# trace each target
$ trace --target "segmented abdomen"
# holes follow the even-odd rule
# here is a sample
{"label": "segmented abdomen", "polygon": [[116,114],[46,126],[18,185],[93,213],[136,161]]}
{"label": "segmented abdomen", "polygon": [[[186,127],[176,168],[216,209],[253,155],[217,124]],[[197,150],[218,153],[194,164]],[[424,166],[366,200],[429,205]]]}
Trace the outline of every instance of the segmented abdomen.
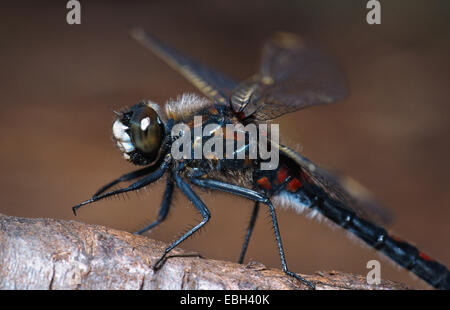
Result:
{"label": "segmented abdomen", "polygon": [[389,235],[385,229],[367,220],[360,217],[354,212],[340,202],[330,198],[319,188],[311,189],[315,186],[299,166],[295,167],[290,161],[284,161],[281,156],[279,168],[271,171],[256,171],[256,182],[261,190],[265,191],[275,203],[292,208],[298,212],[308,211],[311,215],[319,214],[355,235],[364,242],[387,256],[401,266],[410,271],[429,284],[438,289],[450,289],[450,272],[447,267],[431,258],[410,244],[393,235]]}

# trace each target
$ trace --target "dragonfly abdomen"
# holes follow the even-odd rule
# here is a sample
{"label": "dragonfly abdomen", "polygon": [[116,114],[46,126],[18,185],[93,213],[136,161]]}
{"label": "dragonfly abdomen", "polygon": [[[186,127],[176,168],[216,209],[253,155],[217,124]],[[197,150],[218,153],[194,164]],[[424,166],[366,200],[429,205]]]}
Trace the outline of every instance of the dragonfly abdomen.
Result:
{"label": "dragonfly abdomen", "polygon": [[312,207],[315,208],[326,217],[357,236],[366,243],[384,254],[401,266],[410,271],[434,287],[441,289],[450,289],[450,273],[445,266],[434,260],[427,255],[420,251],[414,246],[388,233],[385,229],[359,217],[354,212],[338,206],[336,202],[318,199]]}
{"label": "dragonfly abdomen", "polygon": [[387,256],[399,265],[410,271],[434,287],[440,289],[450,289],[450,271],[444,266],[419,250],[414,246],[389,233],[383,228],[358,216],[356,213],[340,205],[340,202],[329,199],[325,199],[313,196],[307,193],[306,188],[299,188],[297,192],[292,192],[286,189],[281,190],[277,195],[273,197],[274,202],[284,206],[288,206],[299,212],[307,211],[307,215],[314,216],[319,214],[355,235],[364,242]]}
{"label": "dragonfly abdomen", "polygon": [[255,174],[255,178],[256,182],[261,189],[266,192],[271,194],[271,195],[281,191],[282,190],[292,193],[298,192],[302,188],[303,184],[303,177],[298,169],[292,169],[285,163],[281,162],[278,169],[272,170],[257,170]]}

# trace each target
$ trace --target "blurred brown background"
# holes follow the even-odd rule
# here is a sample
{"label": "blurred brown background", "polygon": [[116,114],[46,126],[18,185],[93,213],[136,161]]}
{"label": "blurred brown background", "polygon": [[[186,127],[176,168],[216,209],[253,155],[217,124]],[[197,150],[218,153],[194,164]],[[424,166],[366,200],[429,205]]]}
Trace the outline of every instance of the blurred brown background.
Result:
{"label": "blurred brown background", "polygon": [[[150,99],[162,104],[169,98],[194,89],[190,84],[129,37],[131,26],[140,25],[169,43],[238,79],[244,79],[256,71],[261,43],[272,32],[282,30],[298,33],[314,41],[338,59],[349,78],[350,97],[336,105],[316,107],[280,117],[281,131],[289,144],[301,146],[305,155],[317,162],[344,172],[365,184],[397,217],[389,229],[450,266],[449,192],[450,158],[449,103],[450,3],[446,1],[382,1],[382,25],[371,26],[366,23],[366,1],[225,1],[140,1],[104,2],[82,1],[82,25],[66,25],[66,1],[28,1],[16,6],[3,6],[0,13],[0,166],[0,213],[17,216],[71,219],[132,231],[144,226],[155,218],[161,198],[162,182],[129,197],[100,202],[80,210],[78,218],[72,215],[71,206],[87,198],[103,184],[135,168],[123,160],[111,140],[112,110],[130,106],[142,99]],[[379,256],[376,252],[350,240],[345,233],[283,209],[278,215],[289,267],[296,272],[311,273],[318,270],[337,270],[360,274],[367,274],[366,264],[371,258],[382,261],[382,278],[401,281],[417,288],[428,288],[423,283]],[[213,214],[211,221],[200,235],[185,242],[182,247],[216,259],[237,261],[252,206],[249,201],[218,193],[201,195]],[[261,214],[246,257],[279,269],[280,263],[268,216]],[[151,233],[151,237],[169,242],[181,231],[201,218],[179,192],[167,221]]]}

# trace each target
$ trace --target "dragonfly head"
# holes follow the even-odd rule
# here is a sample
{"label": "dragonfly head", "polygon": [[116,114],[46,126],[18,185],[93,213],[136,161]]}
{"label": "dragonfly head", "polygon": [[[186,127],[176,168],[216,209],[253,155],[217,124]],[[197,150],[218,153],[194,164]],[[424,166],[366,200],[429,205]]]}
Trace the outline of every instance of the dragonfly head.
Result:
{"label": "dragonfly head", "polygon": [[113,137],[118,147],[122,152],[125,159],[137,165],[147,165],[155,161],[159,157],[161,148],[165,133],[164,125],[160,117],[157,112],[159,109],[158,105],[150,102],[140,102],[124,112],[118,113],[118,117],[114,122],[112,127]]}

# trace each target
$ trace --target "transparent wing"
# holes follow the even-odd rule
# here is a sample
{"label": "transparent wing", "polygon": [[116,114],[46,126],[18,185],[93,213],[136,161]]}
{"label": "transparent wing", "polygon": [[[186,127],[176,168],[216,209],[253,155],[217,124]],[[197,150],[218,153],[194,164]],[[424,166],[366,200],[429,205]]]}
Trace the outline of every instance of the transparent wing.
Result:
{"label": "transparent wing", "polygon": [[131,32],[132,37],[149,49],[174,69],[182,75],[208,97],[217,102],[225,104],[228,103],[228,99],[231,92],[238,84],[234,80],[195,61],[184,55],[180,52],[156,39],[156,38],[148,34],[144,30],[137,28]]}
{"label": "transparent wing", "polygon": [[329,198],[341,202],[344,207],[355,212],[360,217],[375,223],[386,225],[393,219],[392,213],[386,210],[375,201],[371,193],[363,186],[352,178],[331,172],[315,164],[311,161],[287,147],[272,142],[272,145],[278,146],[280,153],[295,161],[302,169],[306,181],[318,189],[316,194],[325,198]]}
{"label": "transparent wing", "polygon": [[258,120],[269,120],[280,116],[312,105],[329,103],[337,101],[346,95],[346,83],[343,75],[333,62],[325,55],[319,51],[307,46],[302,39],[293,34],[283,33],[277,33],[271,39],[267,41],[263,49],[260,69],[259,73],[237,87],[234,91],[230,99],[233,110],[244,118],[251,115]]}

